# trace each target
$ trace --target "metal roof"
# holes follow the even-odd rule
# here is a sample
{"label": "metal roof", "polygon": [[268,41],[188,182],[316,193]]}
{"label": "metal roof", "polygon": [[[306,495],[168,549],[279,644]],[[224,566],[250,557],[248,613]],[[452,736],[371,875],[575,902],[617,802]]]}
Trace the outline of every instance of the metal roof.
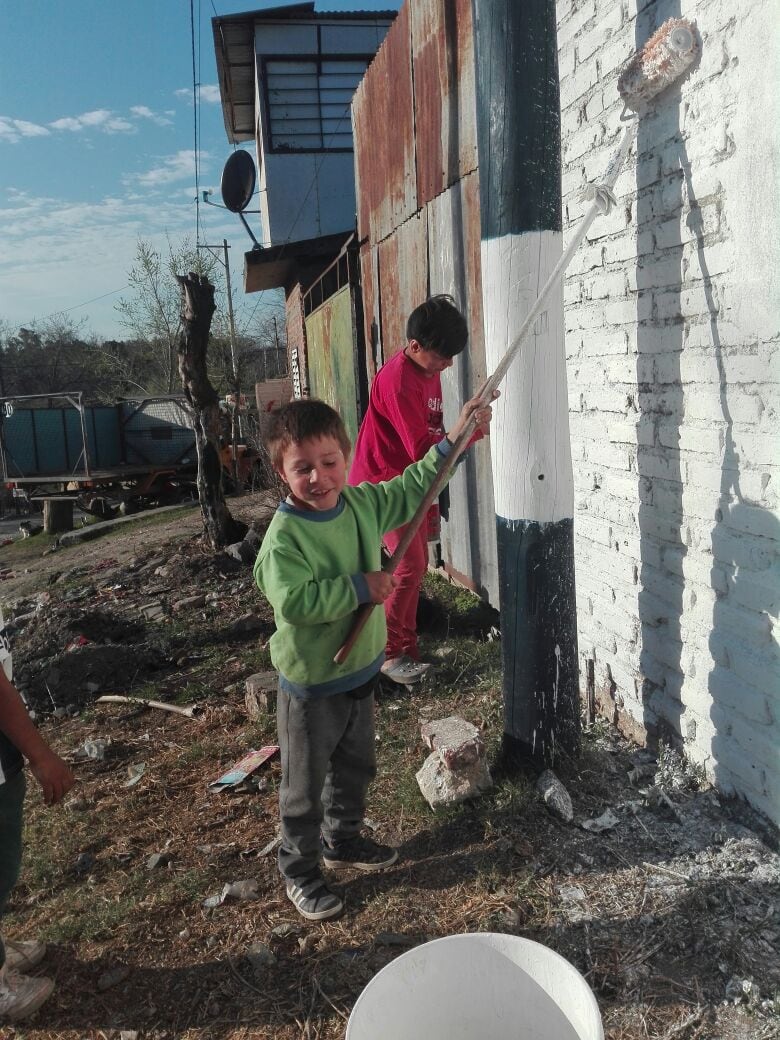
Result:
{"label": "metal roof", "polygon": [[322,266],[322,258],[330,259],[338,254],[349,239],[354,235],[354,231],[345,231],[337,234],[282,244],[265,248],[251,250],[245,253],[244,286],[246,294],[271,288],[286,287],[293,277],[305,278],[307,268],[317,267],[318,273]]}
{"label": "metal roof", "polygon": [[254,29],[256,24],[266,22],[306,21],[320,24],[333,21],[392,21],[397,15],[397,10],[336,12],[316,11],[313,1],[215,17],[212,20],[212,25],[223,114],[227,136],[232,143],[255,139],[255,99],[254,64],[255,58]]}

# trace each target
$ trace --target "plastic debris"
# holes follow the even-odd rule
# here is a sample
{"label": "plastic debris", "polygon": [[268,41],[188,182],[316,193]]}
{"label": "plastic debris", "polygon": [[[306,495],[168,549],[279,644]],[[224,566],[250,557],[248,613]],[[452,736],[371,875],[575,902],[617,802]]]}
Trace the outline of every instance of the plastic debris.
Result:
{"label": "plastic debris", "polygon": [[614,828],[620,823],[620,819],[611,809],[607,809],[601,816],[591,819],[583,821],[580,825],[585,829],[594,833],[600,833]]}
{"label": "plastic debris", "polygon": [[209,790],[219,791],[234,790],[242,784],[266,762],[274,756],[279,750],[279,745],[270,745],[257,750],[252,750],[239,761],[226,773],[208,785]]}
{"label": "plastic debris", "polygon": [[146,762],[141,762],[136,764],[128,766],[127,770],[129,779],[122,785],[125,788],[130,788],[134,786],[140,781],[146,770]]}
{"label": "plastic debris", "polygon": [[75,753],[76,757],[90,759],[96,761],[104,761],[108,742],[101,739],[89,739]]}

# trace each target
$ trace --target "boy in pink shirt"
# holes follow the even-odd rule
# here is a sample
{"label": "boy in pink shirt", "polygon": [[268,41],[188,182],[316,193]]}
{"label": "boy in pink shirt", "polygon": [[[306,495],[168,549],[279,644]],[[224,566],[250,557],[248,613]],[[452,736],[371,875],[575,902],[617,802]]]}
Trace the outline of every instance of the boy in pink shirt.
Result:
{"label": "boy in pink shirt", "polygon": [[[440,295],[428,299],[409,315],[406,330],[407,345],[380,369],[372,383],[369,406],[358,434],[348,481],[353,486],[365,481],[376,483],[395,477],[424,456],[444,435],[440,372],[452,366],[454,357],[465,348],[468,336],[467,324],[449,296]],[[419,681],[431,666],[419,661],[416,619],[421,583],[427,568],[429,532],[438,535],[438,507],[434,506],[395,571],[397,586],[385,602],[388,637],[383,674],[395,682],[407,685]],[[404,527],[384,535],[385,548],[392,554],[400,540]]]}

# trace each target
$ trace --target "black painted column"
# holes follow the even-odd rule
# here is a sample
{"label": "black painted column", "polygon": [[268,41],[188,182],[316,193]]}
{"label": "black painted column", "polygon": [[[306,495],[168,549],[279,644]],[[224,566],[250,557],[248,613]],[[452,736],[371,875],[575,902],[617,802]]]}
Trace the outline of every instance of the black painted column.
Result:
{"label": "black painted column", "polygon": [[[577,755],[580,737],[573,538],[573,484],[568,419],[562,289],[557,288],[501,387],[502,395],[494,410],[491,438],[499,559],[506,751],[523,758],[552,765],[558,750]],[[477,111],[480,183],[482,288],[487,365],[490,372],[505,353],[561,253],[560,117],[555,0],[473,0],[477,71]]]}

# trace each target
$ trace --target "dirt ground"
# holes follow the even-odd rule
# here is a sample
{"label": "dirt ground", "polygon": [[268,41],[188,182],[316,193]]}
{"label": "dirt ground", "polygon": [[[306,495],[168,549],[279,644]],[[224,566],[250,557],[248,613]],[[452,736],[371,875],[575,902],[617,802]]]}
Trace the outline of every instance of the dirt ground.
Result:
{"label": "dirt ground", "polygon": [[[420,722],[457,714],[481,727],[491,754],[497,752],[501,730],[500,644],[489,636],[497,618],[468,594],[435,577],[427,582],[424,647],[437,663],[434,678],[410,692],[382,689],[377,706],[379,777],[370,794],[368,825],[379,838],[400,846],[400,862],[382,875],[340,874],[335,885],[347,899],[344,917],[317,925],[302,921],[284,897],[275,866],[278,758],[265,765],[250,790],[232,795],[210,792],[207,785],[249,750],[276,742],[273,712],[247,717],[243,679],[271,668],[265,644],[273,629],[270,609],[252,583],[250,565],[203,550],[197,509],[137,522],[97,541],[43,554],[48,544],[31,539],[0,549],[0,601],[10,626],[16,677],[51,744],[72,762],[79,781],[63,807],[47,811],[30,783],[25,861],[5,925],[10,937],[43,936],[52,946],[42,970],[57,978],[57,990],[29,1027],[0,1027],[0,1037],[36,1040],[342,1038],[351,1007],[374,973],[410,947],[441,935],[495,930],[535,938],[563,954],[585,975],[599,1002],[607,1040],[763,1040],[780,1037],[780,864],[773,832],[742,803],[722,799],[669,750],[655,758],[598,721],[585,731],[581,759],[557,768],[575,804],[573,824],[554,819],[535,793],[533,776],[497,777],[494,789],[482,799],[434,814],[423,801],[413,776],[427,755],[419,736]],[[199,708],[194,718],[131,705],[94,703],[111,692]],[[256,882],[256,899],[202,905],[237,880]],[[248,496],[232,503],[234,513],[248,522],[268,517],[268,498]],[[581,824],[600,818],[608,829],[594,832]]]}

